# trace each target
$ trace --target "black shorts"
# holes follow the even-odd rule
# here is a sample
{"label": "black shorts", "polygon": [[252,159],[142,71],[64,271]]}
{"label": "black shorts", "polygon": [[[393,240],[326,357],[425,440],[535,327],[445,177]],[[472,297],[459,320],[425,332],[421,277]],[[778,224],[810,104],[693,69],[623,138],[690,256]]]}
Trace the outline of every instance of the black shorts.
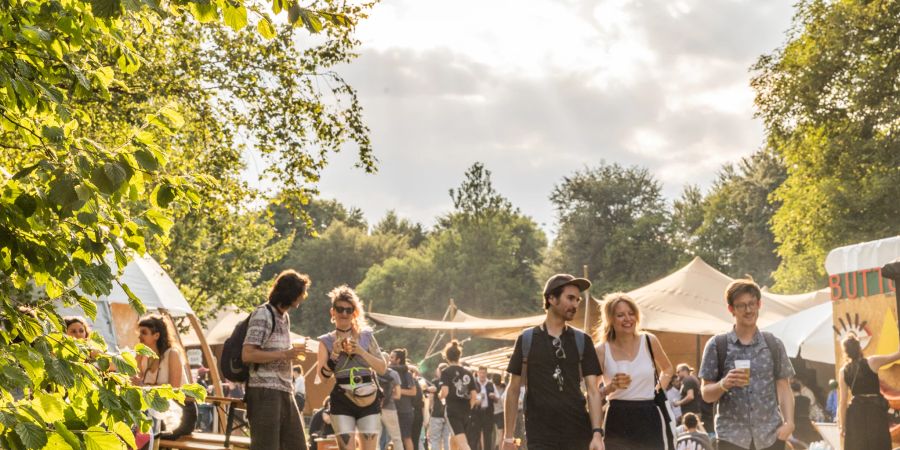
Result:
{"label": "black shorts", "polygon": [[410,411],[397,411],[399,426],[400,430],[402,439],[412,438],[412,432],[414,417],[414,411],[410,410]]}
{"label": "black shorts", "polygon": [[454,436],[461,434],[465,434],[471,417],[471,411],[467,408],[455,408],[448,404],[446,411],[446,417],[451,430],[451,435]]}
{"label": "black shorts", "polygon": [[494,416],[494,422],[498,429],[504,429],[505,425],[504,418],[504,413],[495,413]]}
{"label": "black shorts", "polygon": [[381,403],[382,395],[378,393],[375,400],[371,405],[364,407],[360,407],[351,401],[337,385],[330,394],[331,405],[330,403],[330,413],[333,415],[342,415],[354,417],[356,419],[375,414],[380,414],[381,410]]}

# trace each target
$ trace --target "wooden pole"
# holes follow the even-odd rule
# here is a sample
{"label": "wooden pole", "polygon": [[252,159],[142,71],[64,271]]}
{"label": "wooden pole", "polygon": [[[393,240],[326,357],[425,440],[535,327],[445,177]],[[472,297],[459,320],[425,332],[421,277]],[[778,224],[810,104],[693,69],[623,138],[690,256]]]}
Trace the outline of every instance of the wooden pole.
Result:
{"label": "wooden pole", "polygon": [[[201,351],[207,363],[210,367],[208,367],[214,390],[214,395],[218,397],[224,397],[224,392],[222,387],[218,364],[209,346],[198,318],[192,313],[187,315],[194,331],[198,337],[200,344]],[[225,411],[221,408],[216,407],[220,432],[225,433],[225,428],[227,421]]]}
{"label": "wooden pole", "polygon": [[[585,310],[584,325],[583,331],[586,333],[591,334],[590,325],[590,311],[593,307],[593,305],[590,294],[590,288],[586,292],[584,300]],[[588,265],[583,265],[583,277],[588,280]]]}

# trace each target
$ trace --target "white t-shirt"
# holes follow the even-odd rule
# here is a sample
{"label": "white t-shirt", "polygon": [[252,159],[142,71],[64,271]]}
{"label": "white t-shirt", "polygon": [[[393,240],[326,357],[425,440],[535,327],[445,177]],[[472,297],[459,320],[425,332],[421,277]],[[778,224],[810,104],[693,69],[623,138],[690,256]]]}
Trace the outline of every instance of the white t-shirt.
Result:
{"label": "white t-shirt", "polygon": [[298,376],[294,381],[294,391],[295,395],[301,395],[306,396],[305,381],[305,376]]}

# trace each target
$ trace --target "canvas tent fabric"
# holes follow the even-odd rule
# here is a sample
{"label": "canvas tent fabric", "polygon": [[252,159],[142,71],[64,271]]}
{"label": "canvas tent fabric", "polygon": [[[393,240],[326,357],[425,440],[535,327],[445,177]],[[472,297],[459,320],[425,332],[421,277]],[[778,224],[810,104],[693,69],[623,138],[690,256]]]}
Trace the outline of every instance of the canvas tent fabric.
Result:
{"label": "canvas tent fabric", "polygon": [[[174,282],[157,262],[148,254],[143,256],[133,255],[133,259],[128,263],[119,279],[120,283],[127,285],[137,297],[141,299],[147,311],[165,310],[174,317],[185,316],[193,312],[187,301]],[[112,351],[116,351],[120,343],[136,341],[136,337],[122,335],[137,327],[137,314],[130,306],[127,294],[118,283],[114,283],[113,288],[109,295],[92,299],[97,305],[97,317],[91,324],[92,329],[99,332],[104,338]],[[78,305],[70,307],[58,307],[58,312],[62,315],[77,315],[86,316],[83,310]],[[106,262],[114,268],[115,262],[109,257]]]}
{"label": "canvas tent fabric", "polygon": [[[642,329],[703,335],[713,335],[727,331],[732,327],[733,319],[725,304],[724,293],[727,286],[733,279],[713,268],[698,257],[672,274],[628,293],[640,306],[642,313]],[[398,328],[463,332],[476,336],[504,340],[514,340],[524,327],[539,325],[544,319],[544,314],[514,319],[483,319],[466,314],[461,320],[448,321],[426,320],[374,313],[370,313],[369,317],[378,324]],[[762,292],[763,302],[759,322],[764,327],[791,315],[817,305],[830,302],[830,295],[827,289],[796,295],[782,295]],[[599,302],[595,299],[590,299],[589,326],[592,332],[600,323]],[[584,311],[579,307],[579,314],[571,323],[580,328],[584,322]]]}
{"label": "canvas tent fabric", "polygon": [[832,307],[831,303],[823,303],[787,317],[762,329],[772,333],[783,341],[788,356],[793,357],[801,356],[805,360],[831,364],[835,364],[835,340],[833,328]]}
{"label": "canvas tent fabric", "polygon": [[[531,327],[541,324],[544,320],[545,314],[536,315],[528,317],[508,319],[486,319],[470,315],[458,309],[452,320],[448,321],[418,319],[378,313],[368,313],[367,317],[378,324],[390,327],[436,331],[445,331],[462,332],[479,337],[502,340],[515,340],[524,328]],[[583,328],[585,322],[584,318],[587,310],[589,332],[593,332],[599,321],[600,310],[598,300],[590,296],[588,300],[581,303],[571,324],[579,328]]]}

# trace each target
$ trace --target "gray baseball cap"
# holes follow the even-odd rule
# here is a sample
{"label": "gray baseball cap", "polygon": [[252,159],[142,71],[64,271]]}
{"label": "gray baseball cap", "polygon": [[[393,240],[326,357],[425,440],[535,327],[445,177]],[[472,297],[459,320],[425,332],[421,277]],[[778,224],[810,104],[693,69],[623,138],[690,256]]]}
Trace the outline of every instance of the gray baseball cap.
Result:
{"label": "gray baseball cap", "polygon": [[591,287],[591,283],[589,280],[582,278],[577,278],[569,274],[556,274],[549,278],[545,284],[543,292],[545,296],[555,289],[561,287],[561,286],[572,285],[576,286],[580,291],[585,291]]}

